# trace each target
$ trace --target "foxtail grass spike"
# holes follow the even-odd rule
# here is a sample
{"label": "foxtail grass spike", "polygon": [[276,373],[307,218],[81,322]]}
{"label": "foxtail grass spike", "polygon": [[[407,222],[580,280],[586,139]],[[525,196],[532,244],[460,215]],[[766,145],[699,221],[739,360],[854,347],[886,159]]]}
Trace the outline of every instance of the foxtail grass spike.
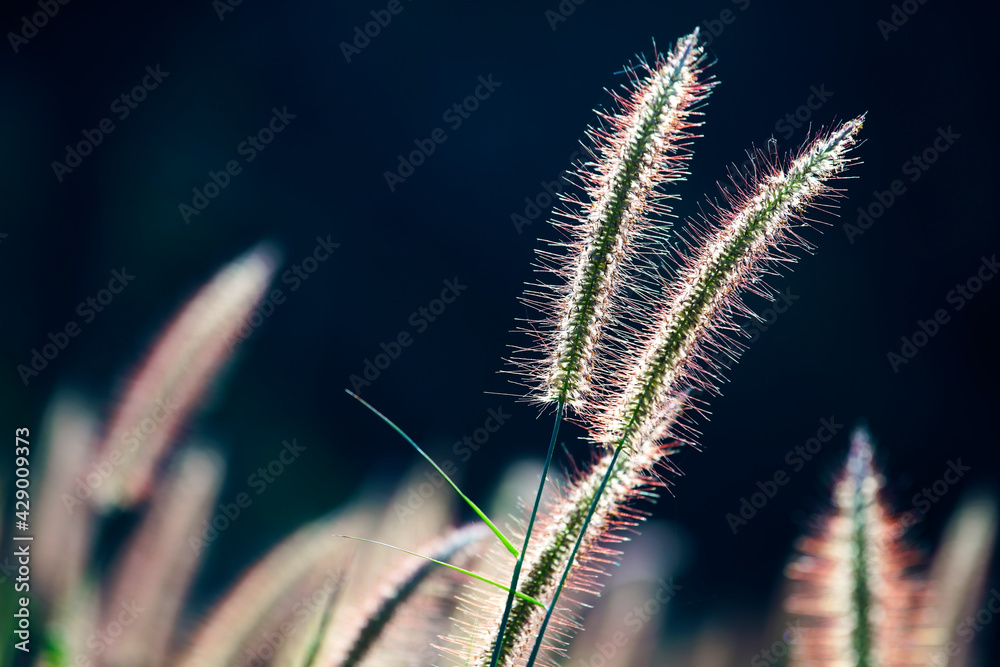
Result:
{"label": "foxtail grass spike", "polygon": [[484,522],[515,558],[519,557],[519,552],[506,536],[501,532],[481,509],[470,499],[461,490],[454,482],[423,449],[393,422],[387,417],[355,393],[345,388],[345,392],[357,400],[387,424],[402,437],[434,468],[462,499]]}
{"label": "foxtail grass spike", "polygon": [[[320,641],[314,660],[315,665],[325,667],[337,665],[350,651],[351,643],[362,631],[372,612],[372,605],[385,583],[397,573],[424,564],[409,556],[377,545],[330,536],[332,539],[355,548],[350,568],[335,608],[319,631]],[[447,529],[450,512],[450,494],[436,493],[426,498],[417,511],[410,510],[407,504],[414,489],[426,481],[425,472],[415,467],[401,482],[389,498],[384,497],[384,490],[378,487],[372,488],[367,494],[380,506],[379,517],[360,529],[336,532],[340,534],[365,534],[378,541],[405,544],[428,545]]]}
{"label": "foxtail grass spike", "polygon": [[150,507],[140,526],[113,569],[114,575],[109,583],[100,627],[112,627],[131,603],[133,617],[126,633],[107,648],[101,660],[102,667],[163,667],[173,638],[172,633],[184,607],[183,603],[201,560],[201,554],[190,548],[186,539],[213,518],[211,514],[224,476],[222,459],[211,448],[191,446],[181,452],[174,468],[153,495]]}
{"label": "foxtail grass spike", "polygon": [[[684,664],[700,667],[713,667],[704,662],[686,661],[673,662],[659,656],[653,661],[649,655],[650,649],[657,644],[663,622],[638,622],[646,618],[666,618],[668,626],[672,626],[671,609],[674,596],[683,594],[684,586],[675,582],[676,555],[681,544],[677,534],[663,523],[645,528],[641,540],[628,546],[628,577],[614,577],[609,580],[601,596],[600,602],[591,610],[584,610],[587,629],[573,639],[568,651],[571,657],[565,664],[569,667],[599,664],[601,654],[608,654],[610,645],[617,647],[611,659],[606,663],[606,667],[667,667]],[[628,642],[621,642],[623,628],[627,630]]]}
{"label": "foxtail grass spike", "polygon": [[834,488],[834,510],[817,534],[801,541],[797,547],[802,556],[788,567],[787,576],[799,585],[787,601],[787,611],[800,616],[803,624],[799,638],[792,647],[792,667],[900,667],[929,664],[930,650],[939,634],[929,623],[929,591],[922,580],[908,573],[921,559],[901,541],[903,526],[899,519],[891,516],[879,494],[884,481],[873,465],[874,451],[868,432],[862,427],[854,431],[847,463]]}
{"label": "foxtail grass spike", "polygon": [[643,332],[627,332],[621,356],[609,364],[608,386],[591,417],[597,442],[632,451],[656,427],[664,405],[681,389],[715,390],[721,367],[738,357],[742,345],[726,336],[736,328],[732,320],[735,313],[752,314],[741,300],[740,292],[751,291],[771,297],[770,289],[761,283],[762,275],[777,264],[795,261],[790,252],[795,246],[810,248],[795,230],[808,222],[805,211],[820,198],[839,194],[827,183],[854,161],[848,156],[862,125],[862,116],[807,141],[787,166],[777,164],[758,172],[740,194],[730,196],[730,208],[718,210],[697,233],[700,242],[683,261],[676,279],[668,286],[653,327]]}
{"label": "foxtail grass spike", "polygon": [[216,667],[235,663],[249,646],[256,651],[262,634],[275,629],[288,615],[284,609],[277,616],[274,611],[288,600],[298,600],[305,594],[311,594],[313,586],[301,584],[317,572],[331,571],[341,573],[345,572],[353,554],[350,543],[334,538],[333,533],[362,530],[371,523],[374,517],[373,507],[368,503],[360,502],[328,518],[320,519],[301,528],[287,538],[251,567],[221,600],[196,631],[183,654],[175,663],[181,667]]}
{"label": "foxtail grass spike", "polygon": [[37,540],[32,559],[32,568],[37,582],[33,589],[37,596],[48,604],[57,605],[69,594],[83,584],[96,528],[96,517],[78,481],[92,460],[97,443],[98,423],[96,416],[80,397],[61,390],[47,408],[42,431],[45,435],[43,444],[44,460],[34,524]]}
{"label": "foxtail grass spike", "polygon": [[[357,667],[365,658],[396,615],[399,608],[411,600],[423,584],[442,562],[450,559],[471,545],[483,540],[490,532],[480,523],[452,530],[446,537],[437,539],[428,551],[431,555],[425,563],[415,562],[415,566],[405,567],[394,573],[391,583],[372,601],[363,626],[350,643],[347,656],[336,663],[341,667]],[[447,568],[456,569],[451,564]],[[458,572],[466,572],[457,567]]]}
{"label": "foxtail grass spike", "polygon": [[583,200],[564,198],[568,208],[559,212],[553,223],[565,239],[551,245],[563,248],[562,252],[538,251],[537,270],[557,276],[557,285],[537,284],[524,293],[523,302],[543,315],[541,321],[530,321],[526,331],[534,338],[535,346],[518,350],[512,361],[530,389],[530,399],[541,404],[557,403],[580,409],[590,389],[591,376],[611,304],[622,292],[622,276],[629,265],[643,254],[641,250],[659,246],[667,230],[664,185],[683,178],[699,103],[707,97],[713,84],[704,77],[704,51],[697,30],[678,41],[674,49],[628,70],[633,82],[622,95],[616,95],[618,113],[598,113],[604,126],[588,131],[592,160],[579,166],[576,175],[583,191]]}
{"label": "foxtail grass spike", "polygon": [[[633,506],[636,502],[654,499],[658,488],[666,484],[658,472],[670,470],[667,458],[678,443],[667,441],[675,426],[682,402],[679,398],[667,413],[657,440],[649,440],[631,457],[619,457],[612,466],[613,453],[606,453],[592,468],[563,490],[540,515],[534,537],[526,553],[519,591],[540,600],[551,599],[570,560],[568,556],[588,514],[594,530],[586,533],[565,585],[581,595],[598,595],[602,587],[600,580],[607,566],[615,564],[620,553],[614,546],[628,539],[621,533],[634,530],[645,518],[646,512]],[[485,667],[491,664],[500,621],[496,614],[503,600],[492,591],[478,589],[464,600],[464,631],[448,638],[448,652],[458,661],[470,653],[473,657],[469,665]],[[498,664],[506,667],[525,664],[549,607],[541,608],[518,599],[513,605],[499,653]],[[581,628],[569,604],[556,608],[554,617],[560,626],[560,634],[546,646],[558,654],[565,648],[565,642]],[[604,494],[599,492],[605,472],[611,469]],[[493,562],[501,569],[500,551],[494,551]]]}
{"label": "foxtail grass spike", "polygon": [[[975,615],[982,606],[997,537],[998,507],[995,492],[979,488],[963,500],[946,526],[930,570],[930,579],[936,598],[938,628],[942,629],[930,662],[935,665],[947,661],[947,667],[967,667],[973,663],[975,651],[967,650],[955,656],[951,642],[958,644],[960,639],[968,639],[966,619]],[[920,513],[915,507],[911,513]]]}
{"label": "foxtail grass spike", "polygon": [[[734,360],[740,351],[719,334],[729,329],[734,312],[750,313],[738,298],[741,290],[750,289],[766,295],[766,287],[759,286],[761,275],[770,263],[792,260],[786,247],[806,244],[792,229],[817,196],[834,193],[826,182],[843,171],[851,160],[847,155],[864,120],[859,117],[809,141],[784,170],[779,165],[753,180],[745,193],[733,198],[731,210],[719,212],[716,228],[704,231],[701,247],[696,249],[666,291],[666,304],[651,332],[638,333],[631,353],[626,349],[618,364],[611,363],[609,400],[592,416],[596,440],[614,449],[611,460],[597,490],[598,500],[603,494],[622,450],[631,454],[661,431],[666,409],[679,393],[694,389],[714,389],[720,353]],[[559,584],[555,588],[546,618],[542,621],[527,667],[534,665],[559,598],[598,505],[596,498],[584,519]]]}
{"label": "foxtail grass spike", "polygon": [[102,481],[93,492],[98,505],[105,508],[116,505],[129,507],[146,498],[152,489],[158,466],[185,420],[193,413],[232,351],[232,341],[267,289],[278,262],[277,251],[263,243],[227,265],[188,302],[154,344],[150,353],[128,385],[116,414],[111,420],[93,468],[112,467],[110,475],[98,474]]}

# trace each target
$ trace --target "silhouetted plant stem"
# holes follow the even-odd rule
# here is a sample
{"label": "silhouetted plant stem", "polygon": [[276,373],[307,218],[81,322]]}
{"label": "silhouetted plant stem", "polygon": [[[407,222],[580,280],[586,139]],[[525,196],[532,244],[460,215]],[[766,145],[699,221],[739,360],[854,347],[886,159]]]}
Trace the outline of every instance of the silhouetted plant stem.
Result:
{"label": "silhouetted plant stem", "polygon": [[491,667],[496,667],[499,658],[506,627],[512,607],[522,567],[542,497],[548,472],[553,456],[556,442],[564,411],[564,402],[558,402],[554,425],[533,508],[528,523],[522,548],[514,569],[505,608],[500,625],[491,660]]}

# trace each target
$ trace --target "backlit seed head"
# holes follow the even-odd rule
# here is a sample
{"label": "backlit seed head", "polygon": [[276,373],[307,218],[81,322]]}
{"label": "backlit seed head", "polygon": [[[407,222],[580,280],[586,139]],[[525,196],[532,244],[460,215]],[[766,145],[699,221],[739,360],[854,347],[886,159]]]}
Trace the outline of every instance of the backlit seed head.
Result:
{"label": "backlit seed head", "polygon": [[663,294],[649,297],[649,318],[654,324],[643,328],[625,329],[617,336],[613,354],[587,420],[592,424],[596,441],[633,450],[655,430],[663,408],[677,392],[692,389],[715,391],[722,371],[739,356],[743,345],[730,338],[736,314],[753,315],[740,296],[748,290],[773,299],[773,294],[761,279],[781,264],[794,261],[791,249],[809,246],[795,231],[807,223],[806,208],[822,206],[816,200],[839,194],[827,184],[853,162],[848,154],[864,119],[858,118],[809,140],[786,166],[775,164],[754,175],[740,193],[730,196],[729,208],[717,210],[695,228],[689,254],[681,258],[676,278],[663,288]]}
{"label": "backlit seed head", "polygon": [[874,450],[867,430],[858,427],[853,434],[849,458],[833,490],[834,508],[815,535],[801,540],[797,546],[800,557],[788,567],[786,574],[797,586],[786,602],[787,611],[802,617],[801,635],[792,648],[792,666],[866,665],[888,667],[930,664],[930,650],[938,634],[932,626],[930,592],[923,578],[909,572],[921,559],[901,540],[905,525],[891,513],[880,495],[884,480],[873,465]]}
{"label": "backlit seed head", "polygon": [[[621,556],[619,548],[648,516],[641,504],[658,498],[658,491],[668,485],[666,474],[674,472],[668,458],[681,443],[674,439],[679,417],[687,402],[683,395],[671,403],[660,425],[660,440],[647,440],[632,457],[619,457],[594,513],[572,568],[542,651],[542,664],[549,665],[564,655],[570,639],[581,630],[580,607],[587,599],[600,595],[605,578]],[[611,461],[611,453],[599,457],[566,486],[550,488],[550,500],[540,512],[532,540],[526,553],[518,590],[547,602],[551,599],[566,566],[571,550]],[[506,593],[472,583],[461,600],[459,632],[447,638],[442,650],[464,665],[487,667],[490,662],[500,620],[498,610],[502,609]],[[526,664],[547,610],[516,598],[510,617],[499,664],[506,667]],[[510,576],[512,563],[507,553],[496,547],[487,555],[484,568],[501,581]]]}
{"label": "backlit seed head", "polygon": [[714,84],[704,76],[704,48],[698,41],[698,30],[679,40],[674,49],[628,70],[632,82],[621,95],[615,95],[618,113],[598,112],[602,125],[587,132],[591,145],[588,149],[591,159],[578,165],[575,175],[583,197],[562,196],[563,205],[552,222],[563,238],[548,245],[558,250],[538,250],[537,271],[557,276],[556,284],[532,284],[521,300],[543,316],[529,321],[523,329],[534,338],[534,347],[519,349],[512,362],[530,390],[529,398],[541,404],[560,403],[580,409],[588,395],[603,331],[611,316],[612,304],[624,295],[626,278],[638,266],[665,252],[663,239],[667,229],[664,185],[683,178],[698,107]]}
{"label": "backlit seed head", "polygon": [[149,496],[160,463],[181,427],[196,409],[232,351],[235,339],[268,287],[278,260],[277,251],[263,244],[228,264],[184,306],[154,344],[151,351],[127,386],[118,409],[111,420],[93,468],[101,479],[93,493],[98,505],[105,507],[116,505],[129,507]]}

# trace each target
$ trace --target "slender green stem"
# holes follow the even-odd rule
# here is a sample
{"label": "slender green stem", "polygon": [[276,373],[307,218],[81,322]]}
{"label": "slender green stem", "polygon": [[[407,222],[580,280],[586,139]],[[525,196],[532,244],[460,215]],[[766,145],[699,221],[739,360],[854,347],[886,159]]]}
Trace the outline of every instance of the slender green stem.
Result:
{"label": "slender green stem", "polygon": [[564,403],[559,401],[547,454],[532,511],[529,520],[520,556],[517,560],[513,573],[505,608],[491,659],[491,667],[496,667],[500,654],[507,623],[510,615],[521,570],[543,493],[548,472],[551,463],[564,410]]}
{"label": "slender green stem", "polygon": [[449,484],[475,513],[481,518],[515,558],[520,558],[519,552],[509,540],[474,502],[466,496],[452,480],[424,450],[393,422],[383,414],[355,393],[345,388],[346,393],[356,399],[385,422],[410,444],[421,456],[431,464],[434,468]]}
{"label": "slender green stem", "polygon": [[542,643],[542,640],[550,620],[568,576],[592,517],[599,503],[605,488],[614,470],[623,445],[619,444],[614,451],[611,461],[591,504],[562,576],[548,608],[531,653],[526,667],[533,667]]}
{"label": "slender green stem", "polygon": [[[473,572],[445,562],[411,551],[389,544],[379,541],[345,535],[337,536],[347,539],[370,543],[385,547],[411,555],[453,570],[491,585],[504,590],[508,590],[507,587],[500,583]],[[544,608],[546,606],[539,601],[529,596],[519,593],[515,593],[518,597],[528,602]]]}

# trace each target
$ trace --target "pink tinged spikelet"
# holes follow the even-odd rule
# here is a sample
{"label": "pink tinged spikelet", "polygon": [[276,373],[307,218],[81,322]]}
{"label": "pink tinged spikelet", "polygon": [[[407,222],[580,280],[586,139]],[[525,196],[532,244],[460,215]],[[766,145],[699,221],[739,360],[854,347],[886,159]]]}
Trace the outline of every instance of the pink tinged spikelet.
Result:
{"label": "pink tinged spikelet", "polygon": [[338,592],[349,577],[348,567],[355,553],[355,545],[338,538],[333,534],[356,532],[375,521],[376,513],[370,503],[360,502],[339,511],[331,517],[317,520],[297,530],[247,570],[203,622],[176,664],[180,667],[213,667],[236,664],[250,652],[258,651],[266,641],[268,633],[274,632],[294,614],[294,605],[317,590],[317,581],[330,576],[338,578],[335,584]]}
{"label": "pink tinged spikelet", "polygon": [[179,429],[196,408],[232,350],[232,342],[266,290],[277,263],[277,254],[270,246],[260,245],[225,267],[189,301],[155,343],[151,352],[127,387],[118,410],[112,419],[95,465],[103,480],[93,493],[99,506],[107,507],[113,505],[130,506],[145,498],[151,490],[158,466]]}
{"label": "pink tinged spikelet", "polygon": [[879,498],[884,478],[874,470],[872,446],[867,431],[858,428],[853,434],[851,451],[846,466],[834,489],[834,510],[816,536],[802,540],[798,546],[801,557],[787,568],[787,576],[800,585],[785,603],[788,611],[803,617],[800,637],[792,649],[793,665],[800,667],[903,667],[928,664],[930,649],[939,633],[929,624],[929,592],[922,580],[909,576],[908,571],[919,562],[919,557],[900,540],[904,527]]}
{"label": "pink tinged spikelet", "polygon": [[[339,541],[349,543],[352,549],[356,548],[349,579],[345,582],[336,605],[322,631],[314,662],[316,666],[339,665],[350,652],[355,638],[362,632],[373,604],[388,573],[414,565],[414,557],[374,544],[360,543],[336,537]],[[388,500],[378,520],[368,520],[366,527],[356,531],[340,531],[339,534],[371,536],[379,541],[389,541],[410,547],[419,547],[442,533],[448,520],[450,501],[449,494],[437,493],[426,499],[417,512],[408,507],[409,496],[426,478],[415,469]]]}
{"label": "pink tinged spikelet", "polygon": [[[375,595],[370,596],[355,620],[359,622],[351,634],[343,633],[343,654],[326,663],[340,667],[358,667],[362,665],[412,665],[414,652],[426,648],[426,640],[441,630],[436,623],[443,624],[444,610],[451,610],[445,599],[432,593],[427,584],[435,584],[435,575],[447,581],[458,581],[458,575],[434,563],[411,557],[409,561],[405,561],[383,573]],[[478,550],[491,533],[484,524],[472,524],[461,528],[450,529],[443,537],[436,538],[417,552],[445,562],[453,563],[471,551]]]}
{"label": "pink tinged spikelet", "polygon": [[655,646],[664,620],[671,626],[670,611],[672,597],[681,593],[682,586],[675,583],[672,573],[676,565],[675,559],[681,545],[673,530],[664,530],[665,524],[655,524],[644,529],[642,539],[630,545],[627,552],[628,568],[611,579],[602,593],[600,603],[591,611],[585,610],[586,630],[575,637],[568,651],[571,658],[566,662],[567,666],[600,664],[600,656],[609,654],[609,647],[614,647],[613,667],[634,667],[674,663],[651,660],[650,654]]}
{"label": "pink tinged spikelet", "polygon": [[114,567],[104,603],[104,612],[100,627],[112,627],[127,609],[128,627],[117,641],[110,645],[102,657],[101,664],[110,667],[161,667],[169,654],[175,625],[181,614],[184,600],[201,560],[200,555],[188,546],[189,536],[198,532],[210,517],[222,481],[224,468],[220,457],[213,450],[192,445],[180,453],[173,470],[157,488],[141,525]]}
{"label": "pink tinged spikelet", "polygon": [[[616,565],[620,552],[614,546],[629,539],[621,533],[632,532],[646,518],[646,512],[633,506],[638,501],[656,499],[657,489],[665,484],[655,469],[670,470],[667,458],[677,444],[664,442],[676,426],[683,399],[677,399],[666,409],[657,434],[662,440],[647,440],[631,457],[619,459],[594,513],[569,577],[567,587],[582,599],[600,594],[609,566]],[[535,534],[527,552],[518,591],[538,599],[550,599],[567,564],[570,552],[611,460],[611,454],[605,454],[553,501],[544,513],[540,513]],[[448,645],[444,650],[456,663],[484,667],[490,663],[499,622],[496,609],[502,608],[505,594],[470,585],[475,592],[463,598],[462,631],[446,639]],[[498,664],[504,666],[525,665],[546,613],[545,609],[518,599],[513,605]],[[582,629],[578,610],[581,603],[563,595],[547,637],[541,664],[557,664],[553,661],[564,655],[570,639]],[[509,557],[494,548],[489,557],[501,580],[510,571]]]}
{"label": "pink tinged spikelet", "polygon": [[837,195],[826,182],[841,173],[853,160],[848,155],[862,126],[863,116],[808,141],[786,168],[776,167],[752,180],[744,193],[732,199],[730,209],[716,211],[715,222],[703,231],[700,246],[683,261],[676,280],[667,290],[665,301],[650,332],[626,332],[619,358],[610,364],[606,385],[591,417],[597,441],[633,451],[657,427],[663,407],[676,392],[691,388],[713,390],[718,380],[717,367],[738,356],[739,346],[725,337],[728,330],[734,330],[733,314],[750,312],[739,298],[740,291],[751,290],[769,297],[769,290],[760,283],[761,275],[773,264],[792,260],[788,248],[807,245],[793,230],[805,221],[805,210],[823,196]]}
{"label": "pink tinged spikelet", "polygon": [[[518,350],[526,356],[513,360],[532,389],[531,398],[540,403],[554,402],[580,408],[589,391],[594,362],[612,302],[621,295],[623,274],[645,248],[655,254],[667,226],[652,219],[668,212],[661,187],[684,177],[684,163],[689,157],[690,129],[698,125],[692,121],[697,105],[706,98],[713,84],[702,77],[704,52],[696,29],[667,54],[657,55],[652,66],[644,62],[630,72],[634,82],[624,96],[615,96],[621,111],[616,114],[599,113],[607,127],[588,131],[595,161],[582,166],[577,173],[587,202],[567,199],[573,210],[558,213],[563,219],[553,223],[567,239],[553,245],[565,248],[563,253],[539,251],[538,270],[560,277],[559,285],[536,285],[541,289],[527,291],[522,301],[545,315],[529,332],[536,340],[538,347]],[[539,362],[534,349],[543,349],[544,361]]]}
{"label": "pink tinged spikelet", "polygon": [[88,503],[79,499],[77,484],[93,456],[98,432],[97,418],[81,398],[61,390],[50,402],[43,424],[42,434],[44,462],[40,477],[41,487],[36,491],[38,499],[33,524],[36,540],[32,561],[35,584],[32,591],[49,605],[56,606],[62,603],[82,585],[96,530],[95,517]]}
{"label": "pink tinged spikelet", "polygon": [[[937,623],[941,629],[931,660],[940,662],[948,652],[948,642],[958,642],[967,625],[962,623],[965,618],[975,615],[982,607],[982,599],[987,590],[996,539],[998,506],[995,492],[978,489],[971,496],[964,499],[946,526],[931,568],[929,577],[936,595]],[[948,667],[966,667],[974,662],[975,650],[967,650],[948,660]]]}

